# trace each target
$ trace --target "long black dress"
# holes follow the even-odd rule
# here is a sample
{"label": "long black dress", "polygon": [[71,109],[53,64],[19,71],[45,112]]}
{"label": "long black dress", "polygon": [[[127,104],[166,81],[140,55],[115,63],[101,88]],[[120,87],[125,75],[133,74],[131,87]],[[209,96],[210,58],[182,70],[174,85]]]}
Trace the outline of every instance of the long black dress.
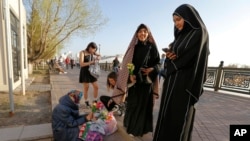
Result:
{"label": "long black dress", "polygon": [[[91,83],[97,81],[97,79],[90,74],[89,70],[89,66],[85,66],[80,68],[79,82],[82,83]],[[90,60],[90,56],[92,55],[86,55],[86,57],[84,51],[80,52],[84,54],[84,62],[89,62]],[[93,59],[93,56],[92,57]]]}
{"label": "long black dress", "polygon": [[[127,106],[124,119],[124,127],[126,127],[127,131],[128,134],[132,134],[135,136],[142,136],[142,135],[153,131],[153,114],[152,116],[153,108],[153,93],[152,84],[136,83],[136,84],[128,89],[127,104]],[[147,66],[150,67],[155,67],[154,71],[150,73],[150,77],[153,81],[155,80],[159,70],[159,61],[160,59],[158,51],[156,47],[148,43],[149,44],[144,44],[140,42],[135,46],[135,48],[132,62],[135,66],[134,74],[136,75],[136,78],[138,78],[138,72],[141,66],[143,66],[143,62],[148,51],[150,51]]]}
{"label": "long black dress", "polygon": [[164,141],[168,140],[173,141],[186,141],[191,140],[191,134],[193,126],[195,113],[194,104],[196,103],[203,92],[203,85],[205,80],[206,74],[208,56],[209,52],[208,43],[208,34],[204,25],[195,9],[194,9],[189,5],[182,5],[174,12],[180,15],[185,19],[184,29],[180,31],[175,30],[175,39],[171,46],[172,51],[177,55],[177,59],[173,60],[169,60],[165,62],[167,71],[166,74],[166,78],[163,84],[162,98],[161,99],[160,109],[153,141]]}

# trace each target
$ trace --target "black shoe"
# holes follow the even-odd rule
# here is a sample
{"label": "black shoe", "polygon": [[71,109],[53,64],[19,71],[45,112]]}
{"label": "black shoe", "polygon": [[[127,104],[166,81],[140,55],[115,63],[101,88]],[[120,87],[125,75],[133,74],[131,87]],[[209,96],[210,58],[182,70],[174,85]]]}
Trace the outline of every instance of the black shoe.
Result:
{"label": "black shoe", "polygon": [[91,107],[89,103],[89,101],[85,101],[85,104],[87,108],[90,108]]}
{"label": "black shoe", "polygon": [[97,100],[94,100],[93,103],[97,103]]}

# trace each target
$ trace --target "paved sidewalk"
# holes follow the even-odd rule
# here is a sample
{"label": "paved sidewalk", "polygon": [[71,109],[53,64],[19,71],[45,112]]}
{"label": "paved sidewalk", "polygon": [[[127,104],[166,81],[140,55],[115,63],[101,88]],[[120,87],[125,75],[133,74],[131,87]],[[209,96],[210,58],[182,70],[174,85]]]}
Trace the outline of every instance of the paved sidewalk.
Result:
{"label": "paved sidewalk", "polygon": [[[197,110],[195,120],[193,133],[192,135],[193,141],[229,141],[229,124],[250,124],[250,101],[250,95],[242,94],[238,94],[232,95],[232,93],[224,92],[225,91],[216,92],[206,89],[205,93],[201,96],[200,100],[196,106],[195,106]],[[0,141],[17,141],[26,140],[47,141],[51,141],[52,137],[51,124],[41,124],[39,125],[27,126],[23,126],[12,128],[8,128],[0,129]],[[69,69],[67,74],[51,74],[50,77],[51,86],[36,86],[36,89],[51,89],[51,96],[52,108],[58,103],[58,99],[67,92],[72,89],[77,89],[82,90],[82,84],[78,83],[79,69],[75,67],[73,70]],[[104,138],[105,141],[152,141],[152,134],[148,134],[140,138],[133,138],[128,136],[122,125],[123,117],[117,116],[118,126],[118,131],[111,135]],[[109,72],[102,72],[102,74],[98,81],[99,85],[99,95],[111,95],[111,93],[108,93],[106,87],[106,77]],[[154,111],[154,125],[157,119],[159,108],[159,104],[160,100],[157,100]],[[89,96],[91,100],[93,88],[90,84],[89,91]],[[35,88],[27,86],[27,89]],[[83,104],[83,101],[80,102]]]}

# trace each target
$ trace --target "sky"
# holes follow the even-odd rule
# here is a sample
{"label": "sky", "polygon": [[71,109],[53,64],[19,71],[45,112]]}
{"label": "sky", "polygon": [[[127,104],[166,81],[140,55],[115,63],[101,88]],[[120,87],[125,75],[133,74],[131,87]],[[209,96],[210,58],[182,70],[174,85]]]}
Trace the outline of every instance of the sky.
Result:
{"label": "sky", "polygon": [[108,21],[98,32],[85,38],[75,37],[71,38],[66,47],[60,52],[71,52],[75,54],[86,48],[87,44],[93,41],[100,47],[100,52],[102,56],[106,56],[120,54],[124,54],[139,24],[143,23],[147,25],[150,29],[156,42],[160,54],[163,53],[162,48],[168,47],[168,44],[172,42],[174,38],[173,33],[174,25],[172,17],[172,14],[177,7],[184,3],[193,5],[199,13],[208,30],[209,36],[209,43],[210,53],[208,63],[209,67],[215,66],[215,67],[219,66],[220,61],[224,61],[224,65],[238,64],[239,65],[246,65],[250,66],[250,55],[248,51],[250,46],[249,39],[250,41],[250,15],[249,13],[250,1],[248,0],[170,0],[99,0],[99,5],[103,15]]}

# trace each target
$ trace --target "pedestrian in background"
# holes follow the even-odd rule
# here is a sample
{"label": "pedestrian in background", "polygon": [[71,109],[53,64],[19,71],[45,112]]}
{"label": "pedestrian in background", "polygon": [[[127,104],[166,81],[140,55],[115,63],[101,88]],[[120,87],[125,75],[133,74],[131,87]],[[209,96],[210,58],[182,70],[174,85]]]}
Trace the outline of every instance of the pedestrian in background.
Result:
{"label": "pedestrian in background", "polygon": [[163,87],[159,114],[156,127],[153,138],[153,141],[164,141],[168,140],[175,141],[190,141],[194,120],[195,114],[195,110],[194,105],[199,99],[199,98],[203,92],[203,85],[206,79],[207,64],[209,52],[209,46],[208,33],[205,25],[196,9],[192,6],[188,4],[183,4],[176,9],[173,14],[174,28],[174,41],[170,45],[170,49],[166,53],[166,58],[169,60],[165,61],[167,70],[166,73],[166,78],[163,84]]}
{"label": "pedestrian in background", "polygon": [[113,70],[114,72],[118,72],[119,68],[119,65],[120,63],[117,56],[116,56],[112,63]]}
{"label": "pedestrian in background", "polygon": [[66,68],[67,69],[69,69],[70,60],[71,59],[67,56],[65,60]]}
{"label": "pedestrian in background", "polygon": [[164,71],[164,66],[166,58],[166,56],[164,52],[161,56],[160,63],[160,69],[159,78],[159,82],[161,80],[162,74]]}
{"label": "pedestrian in background", "polygon": [[75,62],[73,58],[71,58],[70,61],[71,68],[72,70],[75,64]]}

